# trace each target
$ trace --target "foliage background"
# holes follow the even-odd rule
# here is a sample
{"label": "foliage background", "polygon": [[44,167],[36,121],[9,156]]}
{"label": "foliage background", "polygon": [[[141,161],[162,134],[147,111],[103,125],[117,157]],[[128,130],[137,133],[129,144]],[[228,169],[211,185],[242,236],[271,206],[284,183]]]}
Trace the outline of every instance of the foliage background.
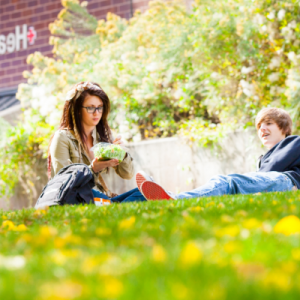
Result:
{"label": "foliage background", "polygon": [[44,153],[50,136],[59,122],[66,93],[75,82],[88,80],[98,82],[109,95],[113,105],[110,121],[112,127],[124,136],[128,141],[176,135],[184,136],[203,145],[208,145],[216,141],[230,130],[243,129],[253,125],[255,114],[263,107],[268,105],[282,107],[290,111],[294,119],[296,132],[299,128],[299,97],[300,77],[299,73],[300,43],[299,0],[272,1],[221,0],[196,0],[191,12],[180,2],[151,2],[146,13],[136,12],[133,18],[126,20],[109,13],[106,20],[96,20],[88,11],[87,3],[76,0],[62,0],[64,8],[49,27],[52,34],[50,42],[53,46],[53,58],[44,57],[40,52],[28,56],[28,62],[32,67],[32,72],[24,72],[24,77],[28,79],[28,83],[19,85],[18,97],[26,108],[21,125],[8,131],[7,145],[0,150],[1,163],[0,176],[2,194],[12,190],[19,177],[16,173],[24,174],[31,169],[32,158]]}

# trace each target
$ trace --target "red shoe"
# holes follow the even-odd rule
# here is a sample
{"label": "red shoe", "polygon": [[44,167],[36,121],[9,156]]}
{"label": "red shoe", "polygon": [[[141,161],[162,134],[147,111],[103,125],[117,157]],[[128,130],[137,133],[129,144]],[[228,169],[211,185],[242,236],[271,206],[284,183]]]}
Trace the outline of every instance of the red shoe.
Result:
{"label": "red shoe", "polygon": [[141,187],[142,183],[146,181],[150,181],[154,182],[154,179],[143,171],[140,171],[136,173],[136,180],[137,186],[141,193]]}
{"label": "red shoe", "polygon": [[166,191],[159,185],[154,182],[148,181],[146,181],[142,183],[141,187],[141,191],[144,196],[147,200],[174,200],[168,192]]}

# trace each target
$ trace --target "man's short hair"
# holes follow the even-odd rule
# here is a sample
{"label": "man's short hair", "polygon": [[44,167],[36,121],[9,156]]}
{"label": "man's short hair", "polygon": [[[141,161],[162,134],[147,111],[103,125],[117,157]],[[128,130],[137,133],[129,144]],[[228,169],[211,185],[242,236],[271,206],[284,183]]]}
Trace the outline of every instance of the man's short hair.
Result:
{"label": "man's short hair", "polygon": [[256,117],[255,121],[256,129],[258,130],[263,122],[266,122],[271,120],[275,122],[279,128],[283,131],[281,132],[287,136],[288,136],[292,134],[292,121],[290,115],[285,110],[278,108],[265,108],[260,111]]}

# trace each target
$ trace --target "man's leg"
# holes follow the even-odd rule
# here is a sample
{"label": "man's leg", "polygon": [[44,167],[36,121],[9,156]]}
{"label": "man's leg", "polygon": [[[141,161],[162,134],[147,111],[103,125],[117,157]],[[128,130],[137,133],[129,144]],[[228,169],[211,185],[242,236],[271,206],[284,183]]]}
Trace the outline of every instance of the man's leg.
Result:
{"label": "man's leg", "polygon": [[184,192],[176,195],[175,199],[183,199],[190,198],[214,196],[230,194],[252,194],[260,192],[264,192],[287,191],[292,190],[294,185],[291,179],[287,176],[282,173],[278,172],[251,172],[243,175],[239,174],[231,174],[226,176],[220,175],[214,177],[210,179],[208,183],[200,187],[188,192]]}

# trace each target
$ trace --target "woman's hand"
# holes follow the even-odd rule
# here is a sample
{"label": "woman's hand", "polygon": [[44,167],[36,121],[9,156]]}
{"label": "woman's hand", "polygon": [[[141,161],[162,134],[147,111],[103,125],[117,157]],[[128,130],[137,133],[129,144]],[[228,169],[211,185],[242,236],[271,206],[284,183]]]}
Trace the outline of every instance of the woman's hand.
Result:
{"label": "woman's hand", "polygon": [[119,163],[118,159],[113,159],[105,161],[98,160],[98,158],[95,158],[92,162],[92,167],[95,173],[97,173],[108,167],[114,167],[119,165]]}
{"label": "woman's hand", "polygon": [[[123,144],[124,146],[124,141],[122,140],[122,136],[121,135],[117,135],[116,139],[113,141],[113,144],[117,144],[122,146]],[[126,153],[123,159],[123,160],[127,157],[127,153]]]}

